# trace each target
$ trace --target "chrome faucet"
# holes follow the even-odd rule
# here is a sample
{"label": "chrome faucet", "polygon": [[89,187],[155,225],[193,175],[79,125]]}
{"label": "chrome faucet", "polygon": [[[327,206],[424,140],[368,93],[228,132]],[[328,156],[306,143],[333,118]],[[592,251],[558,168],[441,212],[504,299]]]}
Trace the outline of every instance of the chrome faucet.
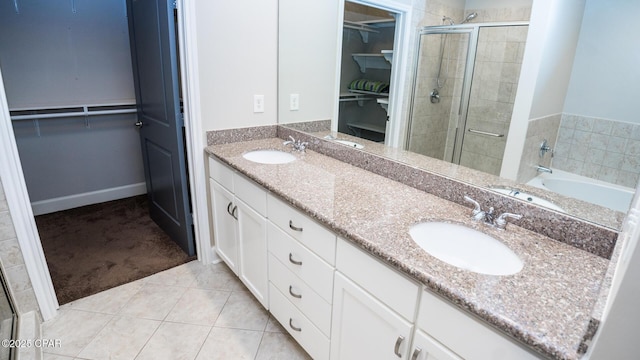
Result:
{"label": "chrome faucet", "polygon": [[537,165],[536,170],[539,172],[546,172],[551,174],[552,173],[552,169],[541,165]]}
{"label": "chrome faucet", "polygon": [[494,212],[494,208],[490,207],[487,211],[483,211],[479,203],[470,197],[465,195],[464,200],[473,204],[475,209],[472,212],[472,218],[476,221],[481,221],[488,225],[492,226],[500,230],[505,230],[507,222],[507,218],[518,220],[524,216],[520,215],[511,213],[504,213],[496,217]]}
{"label": "chrome faucet", "polygon": [[507,222],[507,218],[510,218],[516,220],[520,220],[523,216],[518,214],[508,213],[502,213],[494,222],[495,227],[498,229],[504,230],[506,227]]}
{"label": "chrome faucet", "polygon": [[289,140],[283,142],[283,145],[287,146],[288,145],[292,145],[293,149],[302,152],[304,152],[308,143],[309,142],[303,142],[299,140],[295,140],[292,136],[289,136]]}

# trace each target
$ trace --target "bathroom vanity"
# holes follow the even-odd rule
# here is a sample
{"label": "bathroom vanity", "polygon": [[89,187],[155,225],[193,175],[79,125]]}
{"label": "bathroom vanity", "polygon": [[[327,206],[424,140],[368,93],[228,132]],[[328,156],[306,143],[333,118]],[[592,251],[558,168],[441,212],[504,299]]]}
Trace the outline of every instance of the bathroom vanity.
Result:
{"label": "bathroom vanity", "polygon": [[[270,138],[208,146],[210,182],[217,252],[253,294],[314,359],[320,359],[533,359],[538,358],[579,359],[584,352],[598,322],[594,310],[602,301],[610,260],[601,254],[586,251],[513,224],[501,230],[473,221],[469,208],[310,150],[298,152],[283,146],[283,139]],[[518,273],[504,276],[485,275],[453,266],[430,255],[411,239],[409,230],[413,224],[436,221],[463,225],[499,240],[518,256],[524,265]],[[264,164],[246,159],[243,154],[264,148],[289,152],[297,159],[283,164]]]}

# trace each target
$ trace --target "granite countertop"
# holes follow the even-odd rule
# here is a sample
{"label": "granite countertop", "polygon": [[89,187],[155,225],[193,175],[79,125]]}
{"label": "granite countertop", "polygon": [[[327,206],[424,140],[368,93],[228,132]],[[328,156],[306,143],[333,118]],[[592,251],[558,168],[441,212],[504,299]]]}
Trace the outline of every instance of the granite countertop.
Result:
{"label": "granite countertop", "polygon": [[[258,149],[276,149],[288,151],[282,144],[282,139],[273,138],[211,146],[205,150],[345,238],[351,241],[388,264],[423,284],[428,289],[478,317],[545,356],[558,359],[579,359],[584,349],[583,338],[591,329],[592,313],[599,298],[603,281],[609,265],[609,260],[511,224],[504,232],[470,220],[471,209],[309,150],[304,153],[293,153],[299,160],[287,164],[269,165],[255,163],[243,158],[242,153]],[[482,275],[457,268],[432,257],[411,240],[408,231],[411,225],[422,221],[443,221],[461,223],[499,239],[523,260],[525,266],[519,273],[507,276]]]}

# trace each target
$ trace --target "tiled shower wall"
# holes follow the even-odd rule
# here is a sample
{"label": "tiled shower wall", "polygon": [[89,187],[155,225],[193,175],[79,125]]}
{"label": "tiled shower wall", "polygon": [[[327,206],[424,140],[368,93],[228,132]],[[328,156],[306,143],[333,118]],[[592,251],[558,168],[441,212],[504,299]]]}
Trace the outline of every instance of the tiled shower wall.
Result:
{"label": "tiled shower wall", "polygon": [[545,153],[541,158],[539,152],[542,141],[546,139],[549,147],[555,150],[562,114],[556,114],[540,118],[530,120],[528,126],[522,157],[520,164],[517,181],[525,183],[537,176],[536,166],[541,165],[547,167],[551,167],[552,156],[550,152]]}
{"label": "tiled shower wall", "polygon": [[558,169],[619,185],[635,188],[640,176],[640,124],[636,124],[606,119],[596,118],[570,114],[563,114],[561,122],[552,166]]}
{"label": "tiled shower wall", "polygon": [[39,310],[34,291],[26,267],[19,243],[18,242],[13,223],[6,199],[2,184],[0,181],[0,260],[4,269],[7,282],[12,291],[17,311],[20,314]]}
{"label": "tiled shower wall", "polygon": [[[453,151],[460,99],[456,94],[460,94],[463,78],[464,60],[466,41],[456,42],[457,36],[451,36],[447,39],[450,50],[449,56],[451,60],[447,82],[440,92],[440,103],[432,104],[429,100],[429,93],[434,89],[440,57],[440,47],[441,35],[431,35],[424,39],[420,53],[409,140],[409,150],[440,159],[451,159]],[[525,26],[502,31],[491,29],[484,29],[480,37],[469,113],[470,123],[479,130],[507,134],[527,32]],[[483,9],[464,9],[434,1],[429,2],[421,26],[442,25],[442,16],[448,16],[459,22],[465,15],[475,11],[479,15],[473,22],[516,21],[529,20],[531,7]],[[460,164],[490,173],[499,174],[506,137],[500,138],[492,138],[480,135],[471,135],[466,137]]]}

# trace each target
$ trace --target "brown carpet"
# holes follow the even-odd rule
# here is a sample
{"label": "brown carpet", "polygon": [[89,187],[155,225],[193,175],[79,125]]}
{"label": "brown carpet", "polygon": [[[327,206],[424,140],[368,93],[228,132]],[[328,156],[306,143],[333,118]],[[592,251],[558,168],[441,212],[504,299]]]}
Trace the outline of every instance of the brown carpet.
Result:
{"label": "brown carpet", "polygon": [[133,197],[37,216],[36,221],[47,262],[59,303],[63,304],[177,266],[193,259],[187,256],[149,217],[146,195]]}

